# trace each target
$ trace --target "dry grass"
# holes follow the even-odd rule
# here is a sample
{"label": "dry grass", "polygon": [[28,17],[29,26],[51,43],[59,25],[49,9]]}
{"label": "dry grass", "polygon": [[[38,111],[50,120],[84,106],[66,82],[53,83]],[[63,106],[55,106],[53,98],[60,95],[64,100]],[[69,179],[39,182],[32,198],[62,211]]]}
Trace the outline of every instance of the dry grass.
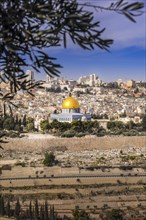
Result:
{"label": "dry grass", "polygon": [[[15,150],[25,152],[32,152],[37,150],[39,151],[43,151],[51,149],[57,149],[66,148],[70,151],[79,151],[96,149],[100,150],[117,149],[121,149],[129,147],[137,147],[142,148],[140,147],[145,147],[146,141],[146,137],[142,136],[124,137],[126,136],[114,136],[112,137],[107,136],[103,137],[94,137],[74,138],[68,138],[70,139],[64,138],[56,138],[48,139],[50,138],[42,139],[37,138],[39,137],[33,139],[25,138],[20,139],[16,138],[14,139],[10,139],[8,143],[4,144],[3,145],[4,149],[7,150]],[[40,134],[36,134],[37,136]]]}

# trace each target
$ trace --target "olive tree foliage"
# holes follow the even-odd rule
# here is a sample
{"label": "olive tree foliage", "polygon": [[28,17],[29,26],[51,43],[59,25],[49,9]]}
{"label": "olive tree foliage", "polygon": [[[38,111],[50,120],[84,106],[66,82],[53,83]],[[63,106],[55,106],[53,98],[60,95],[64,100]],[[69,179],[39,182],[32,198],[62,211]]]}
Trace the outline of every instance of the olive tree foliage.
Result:
{"label": "olive tree foliage", "polygon": [[123,211],[119,209],[112,209],[107,215],[107,220],[123,220]]}
{"label": "olive tree foliage", "polygon": [[59,47],[63,45],[66,49],[69,38],[75,44],[79,45],[81,48],[91,50],[95,48],[100,48],[104,50],[108,50],[109,46],[113,43],[113,39],[103,39],[102,34],[106,29],[100,26],[100,22],[95,17],[94,11],[89,8],[94,8],[98,14],[98,10],[105,10],[114,11],[128,17],[131,21],[135,22],[135,16],[143,14],[141,10],[145,5],[141,2],[135,2],[129,3],[124,0],[117,0],[112,2],[109,6],[105,7],[98,6],[98,1],[88,1],[70,0],[21,0],[17,1],[9,0],[1,0],[0,3],[0,68],[3,73],[1,80],[10,82],[11,93],[15,93],[20,89],[28,91],[38,85],[38,82],[33,84],[28,81],[23,67],[33,68],[37,72],[41,72],[42,70],[47,74],[51,76],[59,75],[61,65],[56,63],[55,58],[51,56],[51,55],[47,49],[51,47]]}
{"label": "olive tree foliage", "polygon": [[113,43],[113,39],[104,39],[102,35],[106,28],[101,27],[100,22],[95,16],[98,11],[104,10],[113,11],[122,14],[127,17],[133,22],[135,22],[135,16],[141,15],[144,4],[141,2],[133,2],[131,3],[125,0],[115,0],[106,7],[102,7],[98,5],[98,1],[91,1],[69,0],[21,0],[17,1],[9,0],[1,0],[0,3],[0,81],[7,82],[10,88],[10,93],[5,93],[0,90],[1,111],[4,116],[6,113],[6,108],[9,108],[9,111],[12,115],[12,106],[16,107],[13,102],[13,99],[17,91],[21,89],[26,91],[31,94],[31,90],[35,87],[41,85],[42,81],[32,82],[28,79],[24,69],[29,68],[33,69],[40,74],[42,71],[51,76],[59,76],[61,65],[56,62],[56,58],[52,57],[49,51],[50,48],[64,46],[65,49],[69,40],[83,49],[92,50],[98,48],[105,50],[109,50],[110,45]]}
{"label": "olive tree foliage", "polygon": [[45,155],[45,159],[44,157],[43,164],[46,166],[52,166],[56,163],[55,156],[53,152],[46,152]]}
{"label": "olive tree foliage", "polygon": [[74,210],[72,212],[73,217],[72,220],[90,220],[91,219],[89,215],[86,211],[81,209],[77,206],[76,206]]}

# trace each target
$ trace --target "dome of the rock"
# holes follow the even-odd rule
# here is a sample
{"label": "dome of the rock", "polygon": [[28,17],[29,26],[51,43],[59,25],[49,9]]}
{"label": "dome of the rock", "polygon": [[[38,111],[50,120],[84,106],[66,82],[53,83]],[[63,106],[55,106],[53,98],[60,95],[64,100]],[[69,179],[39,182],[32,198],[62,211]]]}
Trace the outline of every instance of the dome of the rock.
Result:
{"label": "dome of the rock", "polygon": [[78,102],[75,98],[71,97],[69,97],[63,101],[62,105],[62,109],[79,109],[80,107]]}

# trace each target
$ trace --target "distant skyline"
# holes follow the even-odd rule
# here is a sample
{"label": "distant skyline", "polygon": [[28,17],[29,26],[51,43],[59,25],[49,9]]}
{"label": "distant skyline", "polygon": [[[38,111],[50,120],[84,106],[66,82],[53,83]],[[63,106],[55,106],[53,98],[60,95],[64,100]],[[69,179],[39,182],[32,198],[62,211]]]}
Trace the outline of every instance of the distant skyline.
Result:
{"label": "distant skyline", "polygon": [[[105,11],[97,13],[98,19],[101,23],[101,28],[106,27],[104,35],[105,38],[110,38],[114,40],[114,44],[110,48],[110,52],[103,51],[97,48],[92,51],[87,51],[80,48],[69,41],[66,49],[60,47],[47,50],[47,54],[57,58],[56,62],[61,64],[64,67],[59,71],[68,79],[78,79],[82,75],[88,75],[94,73],[103,81],[114,81],[120,78],[124,80],[133,79],[138,81],[146,79],[145,72],[146,74],[146,26],[146,14],[141,15],[143,16],[136,17],[136,23],[133,23],[129,20],[123,16],[112,12]],[[110,5],[111,0],[96,0],[97,4]],[[45,73],[40,74],[35,74],[36,79],[45,79]],[[145,2],[144,0],[141,1]]]}

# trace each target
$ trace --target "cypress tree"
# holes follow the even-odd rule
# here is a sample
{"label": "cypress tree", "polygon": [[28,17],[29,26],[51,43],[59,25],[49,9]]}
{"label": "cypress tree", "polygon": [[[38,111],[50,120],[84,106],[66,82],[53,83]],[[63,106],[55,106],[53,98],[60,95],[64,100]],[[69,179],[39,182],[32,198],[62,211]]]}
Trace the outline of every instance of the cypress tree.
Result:
{"label": "cypress tree", "polygon": [[30,219],[31,220],[33,219],[33,216],[32,205],[31,201],[30,201],[28,213],[28,215]]}
{"label": "cypress tree", "polygon": [[45,206],[41,205],[40,210],[40,220],[44,220],[44,207]]}
{"label": "cypress tree", "polygon": [[18,115],[16,115],[15,120],[15,124],[18,124]]}
{"label": "cypress tree", "polygon": [[27,220],[29,218],[30,220],[29,213],[29,206],[26,210],[24,215],[23,216],[24,218],[25,216]]}
{"label": "cypress tree", "polygon": [[39,211],[38,200],[36,198],[35,203],[35,211],[34,209],[35,213],[34,214],[35,220],[38,220],[39,218]]}
{"label": "cypress tree", "polygon": [[57,215],[54,210],[54,206],[50,206],[50,220],[56,220],[57,219]]}
{"label": "cypress tree", "polygon": [[24,127],[26,127],[27,124],[26,115],[24,115],[23,119],[23,123],[22,121]]}
{"label": "cypress tree", "polygon": [[2,217],[5,213],[4,200],[3,196],[1,194],[0,196],[0,215],[2,215]]}
{"label": "cypress tree", "polygon": [[44,214],[44,220],[49,220],[48,213],[48,205],[47,201],[45,201]]}
{"label": "cypress tree", "polygon": [[21,118],[20,118],[18,122],[18,123],[20,127],[22,123]]}
{"label": "cypress tree", "polygon": [[9,199],[6,206],[6,210],[5,211],[7,216],[10,217],[11,215],[11,211],[10,202]]}
{"label": "cypress tree", "polygon": [[21,208],[21,206],[18,198],[15,206],[14,215],[16,218],[17,220],[20,214]]}
{"label": "cypress tree", "polygon": [[34,220],[35,218],[35,207],[33,205],[32,212],[32,219]]}

